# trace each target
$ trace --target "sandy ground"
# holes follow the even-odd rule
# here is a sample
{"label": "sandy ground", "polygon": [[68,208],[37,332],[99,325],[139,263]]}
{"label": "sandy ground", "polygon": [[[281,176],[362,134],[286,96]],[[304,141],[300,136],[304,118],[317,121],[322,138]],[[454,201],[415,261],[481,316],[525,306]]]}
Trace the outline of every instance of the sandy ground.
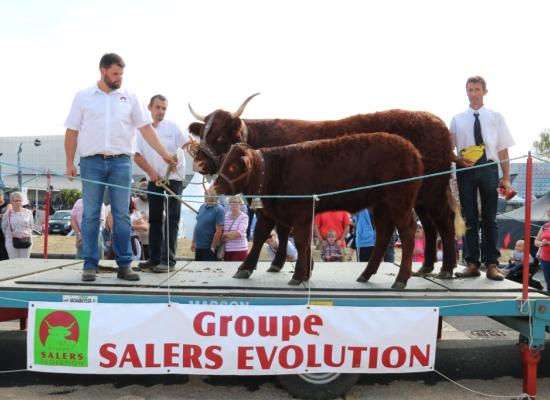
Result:
{"label": "sandy ground", "polygon": [[[75,254],[75,236],[52,235],[48,235],[48,252],[52,254]],[[194,254],[191,250],[191,241],[187,239],[178,239],[177,253],[177,257],[194,258]],[[44,246],[43,237],[35,237],[34,239],[32,252],[43,254]],[[267,260],[267,255],[262,251],[262,260]]]}
{"label": "sandy ground", "polygon": [[[48,254],[75,254],[75,236],[52,235],[48,235]],[[176,253],[178,257],[182,257],[192,259],[194,258],[194,254],[191,250],[191,240],[180,238],[178,241],[177,251]],[[44,238],[39,236],[33,237],[33,244],[32,253],[43,254],[44,246]],[[263,249],[260,257],[260,261],[270,261],[269,256]],[[320,261],[320,253],[317,249],[313,248],[313,256],[315,261]],[[400,257],[400,252],[398,252],[397,257]],[[250,242],[249,247],[253,244]]]}

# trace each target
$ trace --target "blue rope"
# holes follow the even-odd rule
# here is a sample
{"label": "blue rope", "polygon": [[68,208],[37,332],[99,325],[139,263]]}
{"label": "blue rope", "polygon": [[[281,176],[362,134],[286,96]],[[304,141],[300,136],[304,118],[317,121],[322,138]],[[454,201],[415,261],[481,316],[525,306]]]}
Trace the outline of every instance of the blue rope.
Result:
{"label": "blue rope", "polygon": [[532,158],[545,163],[550,163],[550,160],[543,158],[537,157],[532,155]]}
{"label": "blue rope", "polygon": [[[460,173],[480,168],[484,168],[503,163],[525,158],[528,156],[524,155],[519,157],[504,160],[496,161],[480,165],[448,170],[420,176],[407,178],[370,185],[319,194],[305,195],[240,195],[244,198],[280,198],[305,199],[319,197],[333,196],[353,192],[377,188],[390,185],[420,180],[455,173]],[[50,170],[49,169],[48,172],[56,176],[106,186],[132,190],[136,192],[160,196],[164,196],[164,194],[145,190],[118,185],[77,177],[70,177],[64,174]],[[179,197],[194,197],[201,198],[205,195],[180,195]],[[0,161],[0,164],[17,167],[18,165]],[[217,195],[212,197],[222,198],[227,196],[226,195]]]}

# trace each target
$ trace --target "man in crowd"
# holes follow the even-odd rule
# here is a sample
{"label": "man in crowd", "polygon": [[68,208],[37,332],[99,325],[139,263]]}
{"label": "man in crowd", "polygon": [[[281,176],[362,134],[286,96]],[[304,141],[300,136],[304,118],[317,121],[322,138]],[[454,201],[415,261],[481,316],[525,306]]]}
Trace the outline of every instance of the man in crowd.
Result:
{"label": "man in crowd", "polygon": [[350,214],[346,211],[327,211],[316,215],[314,219],[314,232],[321,242],[321,252],[324,246],[328,245],[328,232],[331,230],[335,231],[336,237],[335,243],[345,249],[346,245],[345,238],[349,231],[350,223]]}
{"label": "man in crowd", "polygon": [[[0,189],[0,225],[1,225],[3,217],[8,210],[11,206],[4,196],[4,192]],[[5,247],[5,238],[2,230],[0,228],[0,261],[9,259],[7,251]],[[1,181],[1,175],[0,178]]]}
{"label": "man in crowd", "polygon": [[195,261],[217,261],[216,251],[221,242],[223,231],[225,216],[224,210],[222,206],[218,204],[218,198],[214,196],[209,196],[208,189],[205,193],[205,202],[199,209],[196,219],[196,224],[193,233],[193,237],[191,247],[191,251],[195,251]]}

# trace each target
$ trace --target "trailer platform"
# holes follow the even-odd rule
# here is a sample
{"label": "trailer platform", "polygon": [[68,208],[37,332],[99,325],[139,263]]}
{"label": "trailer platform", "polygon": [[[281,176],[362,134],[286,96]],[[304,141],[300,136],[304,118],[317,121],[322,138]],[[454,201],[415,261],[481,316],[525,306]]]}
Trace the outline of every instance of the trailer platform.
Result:
{"label": "trailer platform", "polygon": [[[28,302],[37,301],[60,302],[137,303],[156,303],[169,302],[203,304],[274,305],[320,304],[330,306],[384,307],[439,307],[440,316],[488,316],[518,331],[524,372],[524,392],[533,395],[536,391],[536,369],[545,341],[545,335],[550,325],[550,295],[534,289],[529,290],[529,301],[522,301],[522,285],[508,280],[492,282],[483,275],[477,278],[442,280],[431,277],[412,277],[403,291],[390,289],[398,271],[398,266],[384,262],[368,283],[355,282],[366,265],[358,262],[336,263],[316,262],[311,281],[295,287],[287,285],[293,271],[293,264],[288,262],[280,273],[267,273],[270,263],[261,261],[249,279],[232,279],[239,262],[204,262],[188,261],[178,262],[172,273],[140,273],[141,280],[134,283],[116,279],[116,266],[114,261],[103,261],[95,282],[81,282],[82,261],[54,259],[18,259],[0,261],[0,320],[25,319]],[[413,270],[419,269],[420,265],[414,265]]]}

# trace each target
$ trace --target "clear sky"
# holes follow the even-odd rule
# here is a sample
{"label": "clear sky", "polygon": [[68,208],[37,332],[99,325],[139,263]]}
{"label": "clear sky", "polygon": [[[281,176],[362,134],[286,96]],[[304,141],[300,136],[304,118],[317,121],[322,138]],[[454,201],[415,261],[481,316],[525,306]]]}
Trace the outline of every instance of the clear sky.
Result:
{"label": "clear sky", "polygon": [[62,134],[64,121],[75,93],[95,83],[99,76],[98,63],[102,54],[111,51],[120,54],[127,64],[123,86],[133,89],[144,102],[158,92],[169,98],[168,117],[185,126],[193,120],[187,109],[188,101],[202,115],[219,108],[234,111],[249,94],[261,92],[248,106],[243,116],[249,118],[333,119],[392,108],[430,111],[447,121],[468,106],[464,86],[467,76],[482,75],[487,79],[489,92],[485,99],[486,106],[502,112],[517,143],[511,150],[511,157],[525,155],[542,130],[550,127],[550,63],[548,19],[550,4],[547,0],[511,1],[467,0],[332,0],[225,0],[95,0],[0,0],[0,76],[2,125],[0,136]]}

